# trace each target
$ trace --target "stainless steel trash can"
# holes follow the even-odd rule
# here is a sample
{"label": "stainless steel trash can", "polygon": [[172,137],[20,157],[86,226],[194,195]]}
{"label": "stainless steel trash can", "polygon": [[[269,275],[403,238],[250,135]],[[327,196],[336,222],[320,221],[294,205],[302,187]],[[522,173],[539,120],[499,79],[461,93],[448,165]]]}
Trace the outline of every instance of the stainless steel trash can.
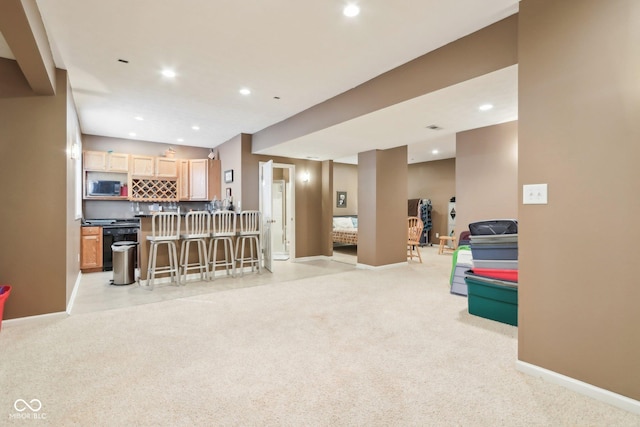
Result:
{"label": "stainless steel trash can", "polygon": [[128,285],[135,282],[135,259],[137,242],[127,241],[117,241],[111,246],[113,257],[113,276],[112,285]]}

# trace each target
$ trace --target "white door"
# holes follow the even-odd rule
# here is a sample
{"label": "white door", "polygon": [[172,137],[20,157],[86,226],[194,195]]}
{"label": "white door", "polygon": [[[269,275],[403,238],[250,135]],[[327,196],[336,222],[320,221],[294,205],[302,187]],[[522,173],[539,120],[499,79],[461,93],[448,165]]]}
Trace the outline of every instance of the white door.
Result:
{"label": "white door", "polygon": [[273,247],[271,235],[271,225],[273,221],[272,207],[273,167],[273,161],[271,160],[265,163],[260,162],[259,185],[259,198],[260,210],[262,214],[262,241],[264,262],[264,266],[267,270],[272,271],[272,261]]}

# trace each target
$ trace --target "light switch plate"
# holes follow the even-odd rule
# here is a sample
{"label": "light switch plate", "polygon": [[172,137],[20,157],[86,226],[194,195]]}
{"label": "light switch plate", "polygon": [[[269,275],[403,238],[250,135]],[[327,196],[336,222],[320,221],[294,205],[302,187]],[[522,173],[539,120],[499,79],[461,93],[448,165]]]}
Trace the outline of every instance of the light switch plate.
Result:
{"label": "light switch plate", "polygon": [[530,184],[528,185],[523,185],[523,204],[548,204],[547,184]]}

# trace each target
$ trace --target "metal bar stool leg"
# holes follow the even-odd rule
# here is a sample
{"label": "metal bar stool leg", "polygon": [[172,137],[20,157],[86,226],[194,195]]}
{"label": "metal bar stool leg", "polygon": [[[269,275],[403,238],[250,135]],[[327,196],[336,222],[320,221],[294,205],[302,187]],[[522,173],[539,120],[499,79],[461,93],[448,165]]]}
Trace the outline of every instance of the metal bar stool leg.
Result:
{"label": "metal bar stool leg", "polygon": [[155,274],[155,256],[157,251],[157,247],[155,242],[151,242],[150,247],[150,255],[148,260],[147,275],[147,286],[151,291],[153,288],[153,281]]}

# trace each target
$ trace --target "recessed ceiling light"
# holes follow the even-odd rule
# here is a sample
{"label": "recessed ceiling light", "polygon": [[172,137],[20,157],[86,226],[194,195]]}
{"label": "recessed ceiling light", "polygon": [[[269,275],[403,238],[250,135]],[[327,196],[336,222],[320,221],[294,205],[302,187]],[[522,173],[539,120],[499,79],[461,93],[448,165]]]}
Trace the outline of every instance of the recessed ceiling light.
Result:
{"label": "recessed ceiling light", "polygon": [[168,69],[163,69],[162,72],[161,72],[164,77],[170,78],[174,78],[176,77],[176,73],[174,70]]}
{"label": "recessed ceiling light", "polygon": [[142,121],[145,119],[141,116],[137,116],[133,118],[135,118],[135,120]]}
{"label": "recessed ceiling light", "polygon": [[492,109],[493,107],[493,105],[491,104],[484,104],[479,107],[480,112],[481,111],[487,111]]}
{"label": "recessed ceiling light", "polygon": [[196,130],[200,130],[200,127],[196,125],[195,125],[191,127],[193,128],[191,129]]}
{"label": "recessed ceiling light", "polygon": [[360,8],[357,5],[353,4],[348,4],[343,10],[343,14],[348,17],[353,17],[357,16],[360,12]]}
{"label": "recessed ceiling light", "polygon": [[179,138],[178,137],[177,142],[184,142],[184,139],[183,138]]}
{"label": "recessed ceiling light", "polygon": [[436,149],[434,149],[433,151],[432,149],[432,154],[434,154],[434,155],[439,153],[440,152]]}
{"label": "recessed ceiling light", "polygon": [[246,95],[250,95],[251,93],[250,89],[246,88],[241,88],[239,91],[239,93],[246,96]]}
{"label": "recessed ceiling light", "polygon": [[136,136],[136,133],[135,132],[131,132],[130,131],[129,136],[134,137]]}

